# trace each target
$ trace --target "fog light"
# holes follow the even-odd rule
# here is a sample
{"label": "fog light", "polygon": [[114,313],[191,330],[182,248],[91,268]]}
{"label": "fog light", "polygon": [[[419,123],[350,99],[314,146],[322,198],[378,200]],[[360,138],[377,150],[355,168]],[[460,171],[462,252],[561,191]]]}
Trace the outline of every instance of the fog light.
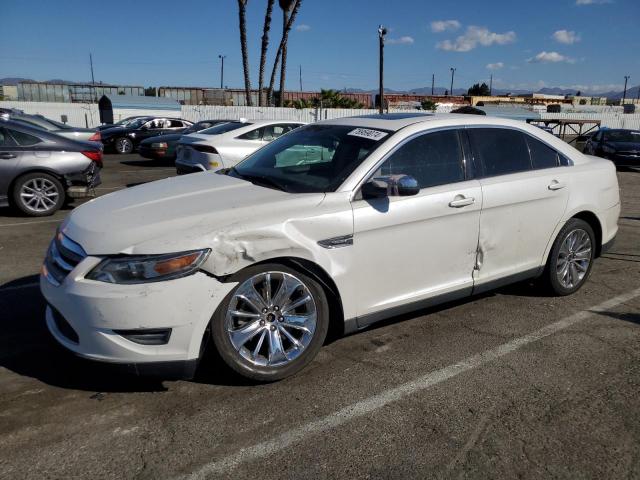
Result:
{"label": "fog light", "polygon": [[168,343],[172,331],[171,327],[166,329],[147,329],[125,330],[114,330],[114,332],[132,342],[144,345],[164,345]]}

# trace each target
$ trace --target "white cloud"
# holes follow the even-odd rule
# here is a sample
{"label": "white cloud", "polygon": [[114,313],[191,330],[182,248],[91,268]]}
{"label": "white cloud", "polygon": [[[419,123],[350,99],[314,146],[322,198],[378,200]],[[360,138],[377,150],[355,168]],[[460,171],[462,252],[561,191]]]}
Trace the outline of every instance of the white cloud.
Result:
{"label": "white cloud", "polygon": [[385,42],[388,44],[395,45],[411,45],[414,43],[414,39],[412,37],[408,36],[401,36],[403,37],[387,39]]}
{"label": "white cloud", "polygon": [[295,30],[301,32],[305,32],[310,30],[311,28],[309,25],[305,24],[300,24],[295,27]]}
{"label": "white cloud", "polygon": [[431,28],[432,32],[438,33],[450,30],[453,31],[457,30],[461,27],[461,23],[456,20],[442,20],[436,21],[431,22]]}
{"label": "white cloud", "polygon": [[532,57],[526,60],[530,63],[562,63],[560,62],[569,63],[575,63],[575,59],[566,56],[554,51],[549,52],[543,51]]}
{"label": "white cloud", "polygon": [[494,63],[490,63],[486,65],[486,68],[490,70],[495,70],[500,69],[504,67],[504,63],[502,62],[498,62]]}
{"label": "white cloud", "polygon": [[576,0],[576,5],[581,6],[586,5],[607,4],[613,3],[613,0]]}
{"label": "white cloud", "polygon": [[580,41],[581,37],[575,31],[559,30],[554,32],[552,36],[554,40],[560,43],[569,45]]}
{"label": "white cloud", "polygon": [[512,31],[501,33],[490,32],[486,27],[469,26],[464,35],[458,36],[454,41],[448,40],[436,43],[436,48],[447,51],[466,52],[475,48],[479,45],[483,46],[500,45],[510,44],[516,41],[516,33]]}

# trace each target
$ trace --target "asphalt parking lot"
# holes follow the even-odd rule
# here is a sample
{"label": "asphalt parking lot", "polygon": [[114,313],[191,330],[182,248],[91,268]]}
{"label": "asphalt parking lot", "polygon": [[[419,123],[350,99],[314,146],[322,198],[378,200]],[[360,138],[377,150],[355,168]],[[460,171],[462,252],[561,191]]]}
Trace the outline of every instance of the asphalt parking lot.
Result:
{"label": "asphalt parking lot", "polygon": [[[363,332],[331,341],[303,373],[275,384],[252,385],[228,374],[211,355],[194,381],[163,381],[126,376],[106,366],[86,362],[64,352],[49,336],[43,322],[44,304],[37,287],[37,275],[47,244],[69,209],[43,219],[29,219],[0,208],[0,478],[292,478],[640,478],[640,171],[618,173],[623,204],[618,237],[614,248],[596,262],[590,281],[574,297],[548,297],[526,282],[464,301],[396,318]],[[134,155],[106,157],[99,194],[174,175],[171,163],[155,163]]]}

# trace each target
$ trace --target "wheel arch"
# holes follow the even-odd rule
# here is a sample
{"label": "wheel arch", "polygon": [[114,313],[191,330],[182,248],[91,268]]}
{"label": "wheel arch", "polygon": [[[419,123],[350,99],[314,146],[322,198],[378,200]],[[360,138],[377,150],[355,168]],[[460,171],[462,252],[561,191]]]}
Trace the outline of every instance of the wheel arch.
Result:
{"label": "wheel arch", "polygon": [[595,257],[599,257],[601,255],[602,247],[603,231],[601,223],[596,214],[591,211],[587,210],[583,210],[570,217],[572,218],[576,218],[584,221],[591,226],[593,230],[596,237],[596,248]]}

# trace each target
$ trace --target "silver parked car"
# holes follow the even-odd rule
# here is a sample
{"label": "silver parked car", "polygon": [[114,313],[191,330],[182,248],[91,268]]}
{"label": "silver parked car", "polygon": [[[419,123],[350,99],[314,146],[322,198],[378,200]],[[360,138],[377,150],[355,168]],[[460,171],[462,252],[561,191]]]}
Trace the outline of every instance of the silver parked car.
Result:
{"label": "silver parked car", "polygon": [[93,188],[100,184],[100,170],[102,166],[102,150],[99,144],[71,140],[19,122],[0,117],[0,207],[10,205],[14,206],[23,213],[30,216],[42,216],[51,215],[61,207],[67,198],[77,198],[93,196]]}
{"label": "silver parked car", "polygon": [[75,140],[100,142],[101,138],[97,129],[91,129],[74,127],[45,117],[41,115],[33,115],[22,113],[12,113],[9,115],[11,120],[23,123],[36,128],[68,138]]}

